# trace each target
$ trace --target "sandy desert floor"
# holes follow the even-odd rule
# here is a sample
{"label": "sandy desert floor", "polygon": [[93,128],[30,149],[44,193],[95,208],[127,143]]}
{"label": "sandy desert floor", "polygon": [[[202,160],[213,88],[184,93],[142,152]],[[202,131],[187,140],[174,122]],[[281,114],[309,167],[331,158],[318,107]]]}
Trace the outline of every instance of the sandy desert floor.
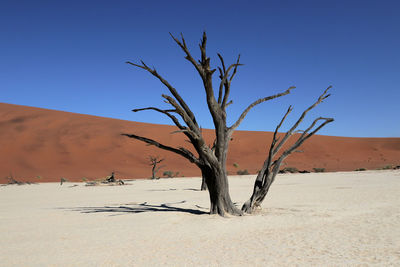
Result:
{"label": "sandy desert floor", "polygon": [[[0,266],[294,266],[355,266],[362,265],[391,266],[400,265],[400,171],[366,171],[366,172],[291,174],[279,175],[264,203],[262,211],[255,215],[224,218],[208,215],[208,193],[199,191],[200,178],[189,178],[132,181],[126,186],[106,186],[86,187],[82,184],[68,183],[61,185],[54,183],[17,186],[17,185],[0,186]],[[254,175],[230,178],[232,198],[240,205],[250,196]]]}

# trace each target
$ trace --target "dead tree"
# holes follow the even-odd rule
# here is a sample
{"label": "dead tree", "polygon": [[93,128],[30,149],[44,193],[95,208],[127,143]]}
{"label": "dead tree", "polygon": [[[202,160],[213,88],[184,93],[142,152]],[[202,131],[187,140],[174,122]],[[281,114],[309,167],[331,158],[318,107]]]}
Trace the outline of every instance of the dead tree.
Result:
{"label": "dead tree", "polygon": [[173,147],[159,143],[155,140],[133,134],[122,134],[128,137],[136,139],[146,143],[177,154],[185,158],[198,166],[204,178],[209,192],[210,202],[210,214],[217,214],[224,216],[226,213],[234,215],[242,215],[243,211],[236,207],[233,203],[230,197],[226,166],[228,148],[232,135],[235,130],[241,123],[252,108],[264,102],[289,94],[294,87],[291,87],[284,91],[276,94],[259,99],[253,102],[244,110],[233,124],[228,127],[226,119],[227,117],[226,108],[233,102],[229,100],[231,82],[237,73],[237,69],[240,65],[240,54],[236,62],[226,67],[223,57],[217,53],[221,66],[218,68],[220,81],[215,91],[212,77],[216,70],[210,67],[210,59],[206,53],[207,36],[203,32],[203,36],[199,45],[201,54],[200,60],[196,61],[191,54],[182,35],[181,40],[170,34],[173,39],[183,51],[185,55],[185,59],[191,63],[198,73],[202,81],[206,96],[207,105],[213,121],[215,132],[215,140],[212,146],[206,144],[196,118],[194,114],[175,88],[166,80],[153,68],[151,68],[142,61],[139,65],[128,61],[127,63],[144,70],[148,72],[159,80],[169,91],[170,95],[162,94],[164,101],[172,107],[168,109],[162,109],[155,107],[150,107],[132,110],[135,112],[146,110],[152,110],[160,113],[170,118],[174,124],[178,127],[178,131],[184,134],[192,145],[195,153],[183,147]]}
{"label": "dead tree", "polygon": [[160,159],[158,156],[154,157],[155,156],[149,156],[150,166],[152,166],[152,175],[151,179],[157,179],[157,177],[156,175],[159,170],[165,166],[158,166],[158,164],[165,160],[163,159],[165,158]]}
{"label": "dead tree", "polygon": [[105,180],[110,183],[112,183],[116,182],[115,175],[114,177],[114,172],[112,172],[110,177],[109,177]]}
{"label": "dead tree", "polygon": [[[327,124],[333,121],[333,119],[320,117],[314,120],[306,130],[302,131],[296,131],[299,125],[303,120],[308,112],[319,104],[325,99],[330,96],[327,92],[332,87],[328,87],[315,103],[305,110],[299,118],[289,130],[284,134],[282,140],[278,136],[278,131],[289,114],[292,110],[292,107],[290,106],[274,131],[273,137],[267,158],[264,163],[256,178],[252,195],[248,201],[246,201],[242,207],[242,212],[251,213],[260,205],[265,198],[268,192],[270,187],[279,171],[280,167],[284,160],[286,158],[299,147],[305,141]],[[283,146],[295,132],[298,134],[297,139],[292,145],[281,153],[279,153]],[[316,127],[319,121],[323,121]]]}

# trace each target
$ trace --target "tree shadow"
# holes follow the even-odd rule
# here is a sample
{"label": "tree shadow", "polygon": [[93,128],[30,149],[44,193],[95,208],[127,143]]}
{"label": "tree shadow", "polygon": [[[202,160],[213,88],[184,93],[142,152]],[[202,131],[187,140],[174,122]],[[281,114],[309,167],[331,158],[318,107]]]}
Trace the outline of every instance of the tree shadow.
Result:
{"label": "tree shadow", "polygon": [[189,188],[185,189],[182,190],[189,191],[203,191],[201,189]]}
{"label": "tree shadow", "polygon": [[157,192],[162,192],[171,191],[175,191],[178,189],[172,188],[168,189],[150,189],[146,191]]}
{"label": "tree shadow", "polygon": [[[162,192],[169,191],[175,191],[178,189],[174,188],[169,188],[171,189],[150,189],[146,191],[158,191]],[[185,188],[187,189],[183,189],[181,190],[188,191],[202,191],[201,189],[191,188]]]}
{"label": "tree shadow", "polygon": [[148,212],[180,212],[198,215],[208,214],[208,212],[203,211],[194,209],[186,208],[182,208],[174,206],[171,206],[171,204],[179,204],[187,202],[184,201],[176,203],[165,203],[158,205],[147,204],[147,202],[142,203],[138,204],[129,204],[118,206],[89,207],[77,207],[70,210],[77,211],[83,213],[115,213],[111,215],[120,215],[126,213],[132,213],[134,214]]}

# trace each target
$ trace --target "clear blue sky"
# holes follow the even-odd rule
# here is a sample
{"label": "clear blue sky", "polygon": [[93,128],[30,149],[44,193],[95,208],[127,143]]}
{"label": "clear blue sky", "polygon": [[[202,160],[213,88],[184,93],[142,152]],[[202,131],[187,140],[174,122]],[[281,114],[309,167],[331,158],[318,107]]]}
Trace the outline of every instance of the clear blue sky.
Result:
{"label": "clear blue sky", "polygon": [[280,92],[293,85],[297,87],[290,95],[261,105],[253,109],[239,129],[272,131],[289,104],[294,104],[293,119],[328,86],[332,85],[332,96],[310,114],[310,119],[319,116],[335,117],[335,121],[320,133],[327,135],[362,137],[400,137],[400,1],[327,1],[323,0],[309,1],[129,1],[13,1],[0,2],[0,102],[32,106],[135,121],[170,124],[170,121],[153,112],[131,113],[130,109],[151,106],[166,107],[160,95],[168,91],[149,74],[124,63],[143,59],[148,65],[153,66],[178,89],[197,115],[203,128],[212,128],[212,123],[207,112],[200,80],[195,70],[183,57],[183,53],[170,37],[168,32],[178,35],[182,31],[194,57],[199,57],[198,45],[203,29],[208,33],[208,52],[214,66],[218,63],[215,53],[220,52],[228,63],[233,63],[239,52],[243,64],[233,82],[231,97],[235,103],[229,107],[229,121],[233,122],[245,107],[255,99]]}

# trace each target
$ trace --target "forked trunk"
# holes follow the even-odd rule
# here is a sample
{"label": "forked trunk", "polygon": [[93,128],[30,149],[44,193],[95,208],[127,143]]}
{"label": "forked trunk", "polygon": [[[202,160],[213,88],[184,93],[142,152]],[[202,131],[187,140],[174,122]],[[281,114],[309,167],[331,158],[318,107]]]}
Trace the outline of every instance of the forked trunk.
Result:
{"label": "forked trunk", "polygon": [[243,215],[243,212],[234,205],[230,197],[228,181],[226,173],[222,170],[215,171],[208,167],[202,168],[202,170],[205,177],[206,183],[209,191],[210,201],[210,214],[218,214],[225,217],[225,214],[237,215]]}

